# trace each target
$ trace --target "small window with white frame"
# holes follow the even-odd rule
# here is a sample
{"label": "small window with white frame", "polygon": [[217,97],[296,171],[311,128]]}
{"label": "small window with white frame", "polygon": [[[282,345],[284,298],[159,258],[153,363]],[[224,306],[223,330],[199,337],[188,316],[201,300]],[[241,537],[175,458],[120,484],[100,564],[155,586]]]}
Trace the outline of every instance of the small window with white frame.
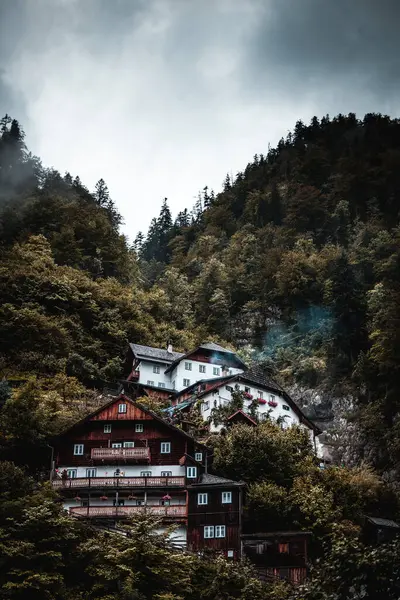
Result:
{"label": "small window with white frame", "polygon": [[74,452],[73,450],[74,455],[83,455],[84,453],[84,445],[82,444],[74,444]]}
{"label": "small window with white frame", "polygon": [[290,407],[286,405],[282,405],[282,409],[286,411],[290,411]]}
{"label": "small window with white frame", "polygon": [[213,375],[219,376],[220,374],[220,368],[216,367],[213,367]]}
{"label": "small window with white frame", "polygon": [[67,474],[68,478],[73,479],[77,478],[77,469],[67,469]]}
{"label": "small window with white frame", "polygon": [[207,505],[208,503],[208,494],[206,493],[199,493],[197,496],[197,501],[198,505]]}
{"label": "small window with white frame", "polygon": [[203,458],[203,454],[200,452],[196,452],[195,455],[195,460],[199,462],[202,462]]}
{"label": "small window with white frame", "polygon": [[228,385],[227,384],[226,389],[227,391],[232,392],[233,392],[233,387]]}
{"label": "small window with white frame", "polygon": [[127,412],[127,404],[125,403],[120,403],[118,406],[118,413],[122,414]]}
{"label": "small window with white frame", "polygon": [[193,479],[197,477],[197,467],[189,466],[191,467],[187,467],[186,474],[187,478],[193,478]]}
{"label": "small window with white frame", "polygon": [[171,453],[171,442],[161,442],[160,452],[163,454],[167,454]]}
{"label": "small window with white frame", "polygon": [[126,448],[134,448],[135,444],[134,441],[126,441],[123,443],[123,447]]}
{"label": "small window with white frame", "polygon": [[158,385],[159,388],[164,388],[166,387],[164,382],[159,382]]}
{"label": "small window with white frame", "polygon": [[92,478],[96,477],[97,469],[95,468],[87,468],[86,471],[86,478]]}
{"label": "small window with white frame", "polygon": [[141,477],[151,477],[152,475],[152,471],[141,471],[140,474]]}
{"label": "small window with white frame", "polygon": [[232,503],[232,492],[230,491],[226,491],[228,492],[222,492],[222,504],[228,504]]}
{"label": "small window with white frame", "polygon": [[210,405],[209,401],[204,401],[201,405],[201,411],[204,412],[208,411],[210,407]]}
{"label": "small window with white frame", "polygon": [[262,399],[263,397],[263,391],[258,390],[257,393],[258,396],[257,397]]}
{"label": "small window with white frame", "polygon": [[190,379],[184,378],[183,381],[183,386],[185,387],[189,387],[190,385]]}
{"label": "small window with white frame", "polygon": [[245,387],[244,389],[245,393],[251,393],[251,388],[249,387]]}
{"label": "small window with white frame", "polygon": [[226,536],[226,529],[225,525],[219,525],[215,526],[215,537],[218,538],[225,538]]}
{"label": "small window with white frame", "polygon": [[234,558],[234,550],[228,550],[227,553],[227,558]]}
{"label": "small window with white frame", "polygon": [[161,477],[171,477],[172,475],[172,471],[161,471]]}
{"label": "small window with white frame", "polygon": [[119,449],[117,448],[122,448],[122,443],[118,442],[114,442],[113,444],[112,442],[112,448]]}
{"label": "small window with white frame", "polygon": [[272,394],[271,393],[269,397],[271,402],[274,402],[275,400],[275,396]]}
{"label": "small window with white frame", "polygon": [[104,433],[111,433],[112,429],[112,425],[110,424],[105,424],[104,427]]}
{"label": "small window with white frame", "polygon": [[199,365],[199,372],[205,374],[206,372],[206,366],[204,365]]}
{"label": "small window with white frame", "polygon": [[204,526],[204,539],[209,539],[214,538],[214,526],[207,525],[209,526]]}
{"label": "small window with white frame", "polygon": [[160,374],[160,366],[158,365],[154,365],[153,368],[153,373],[158,374]]}
{"label": "small window with white frame", "polygon": [[144,427],[142,423],[136,423],[135,426],[135,432],[140,433],[142,433],[144,429]]}
{"label": "small window with white frame", "polygon": [[191,371],[192,369],[192,363],[190,362],[185,362],[185,370]]}
{"label": "small window with white frame", "polygon": [[154,381],[152,380],[147,380],[147,385],[152,386],[154,386]]}

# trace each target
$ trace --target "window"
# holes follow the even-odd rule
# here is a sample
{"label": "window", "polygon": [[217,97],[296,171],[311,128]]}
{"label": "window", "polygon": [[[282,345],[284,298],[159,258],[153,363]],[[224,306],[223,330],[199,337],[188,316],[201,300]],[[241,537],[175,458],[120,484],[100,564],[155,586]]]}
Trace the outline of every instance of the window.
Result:
{"label": "window", "polygon": [[184,380],[183,378],[183,386],[185,387],[189,387],[190,385],[190,380],[185,378]]}
{"label": "window", "polygon": [[118,413],[126,413],[127,411],[127,404],[125,403],[120,403],[118,406]]}
{"label": "window", "polygon": [[75,444],[74,447],[74,455],[83,455],[84,453],[84,445],[82,444]]}
{"label": "window", "polygon": [[176,384],[175,379],[172,384],[173,389],[175,390],[175,388]]}
{"label": "window", "polygon": [[167,454],[171,452],[171,443],[169,442],[161,442],[161,450],[160,450],[162,454]]}
{"label": "window", "polygon": [[192,369],[192,363],[190,362],[185,362],[185,370],[191,371]]}
{"label": "window", "polygon": [[135,445],[133,441],[127,441],[123,443],[123,447],[126,448],[134,448],[134,444]]}
{"label": "window", "polygon": [[282,409],[288,411],[290,410],[290,407],[286,405],[282,405]]}
{"label": "window", "polygon": [[273,402],[275,401],[275,396],[271,394],[270,395],[270,401]]}
{"label": "window", "polygon": [[147,380],[147,385],[154,386],[154,381],[150,380]]}
{"label": "window", "polygon": [[230,392],[233,392],[233,387],[228,385],[227,387],[226,385],[226,390]]}
{"label": "window", "polygon": [[105,424],[104,427],[104,433],[111,433],[112,429],[112,425],[110,424]]}
{"label": "window", "polygon": [[224,504],[228,504],[232,503],[232,492],[222,492],[222,503]]}
{"label": "window", "polygon": [[124,506],[125,504],[125,500],[123,499],[117,499],[119,500],[114,499],[113,501],[113,505],[116,506]]}
{"label": "window", "polygon": [[209,411],[210,405],[209,401],[206,401],[201,404],[201,408],[202,412],[206,412],[208,409]]}
{"label": "window", "polygon": [[89,468],[87,469],[86,470],[86,477],[89,478],[96,477],[97,468]]}
{"label": "window", "polygon": [[219,376],[220,374],[220,368],[216,367],[213,367],[213,375],[215,375]]}
{"label": "window", "polygon": [[218,538],[225,538],[226,533],[226,529],[225,525],[218,525],[220,526],[215,526],[215,537]]}
{"label": "window", "polygon": [[199,505],[207,505],[208,503],[208,494],[206,493],[199,493],[197,497],[198,506]]}
{"label": "window", "polygon": [[172,475],[172,471],[162,471],[161,474],[162,477],[171,477]]}
{"label": "window", "polygon": [[68,469],[67,472],[68,478],[73,479],[75,479],[77,476],[77,469]]}
{"label": "window", "polygon": [[227,558],[234,558],[234,550],[228,550],[227,553]]}
{"label": "window", "polygon": [[135,432],[143,432],[144,428],[143,424],[139,423],[138,423],[136,424],[135,425]]}
{"label": "window", "polygon": [[153,368],[153,373],[158,374],[160,373],[160,366],[156,365],[154,365]]}
{"label": "window", "polygon": [[279,553],[289,553],[289,543],[279,543],[278,547]]}
{"label": "window", "polygon": [[199,365],[199,372],[204,374],[205,372],[206,374],[206,366],[204,365]]}
{"label": "window", "polygon": [[195,460],[199,462],[203,462],[202,461],[203,456],[202,453],[198,452],[196,453],[195,454]]}
{"label": "window", "polygon": [[251,393],[251,391],[250,387],[245,387],[245,392],[247,393]]}
{"label": "window", "polygon": [[207,539],[214,538],[214,526],[204,526],[204,539]]}
{"label": "window", "polygon": [[143,477],[151,477],[152,475],[152,471],[141,471],[140,476]]}
{"label": "window", "polygon": [[170,506],[170,500],[165,499],[161,499],[160,501],[160,505],[163,506]]}
{"label": "window", "polygon": [[197,476],[197,467],[187,467],[187,474],[186,472],[187,478],[196,478]]}
{"label": "window", "polygon": [[263,392],[259,390],[258,389],[257,396],[259,398],[263,398]]}
{"label": "window", "polygon": [[112,448],[122,448],[122,443],[112,443]]}
{"label": "window", "polygon": [[159,382],[158,385],[159,388],[165,388],[165,383],[161,382]]}

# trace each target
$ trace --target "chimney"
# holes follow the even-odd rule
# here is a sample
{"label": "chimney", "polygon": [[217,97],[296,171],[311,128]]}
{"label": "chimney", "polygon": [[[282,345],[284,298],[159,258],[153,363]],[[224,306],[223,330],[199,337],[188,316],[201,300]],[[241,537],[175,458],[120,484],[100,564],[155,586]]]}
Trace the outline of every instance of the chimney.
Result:
{"label": "chimney", "polygon": [[172,354],[173,350],[173,346],[172,345],[171,340],[169,340],[167,346],[167,352],[171,354]]}

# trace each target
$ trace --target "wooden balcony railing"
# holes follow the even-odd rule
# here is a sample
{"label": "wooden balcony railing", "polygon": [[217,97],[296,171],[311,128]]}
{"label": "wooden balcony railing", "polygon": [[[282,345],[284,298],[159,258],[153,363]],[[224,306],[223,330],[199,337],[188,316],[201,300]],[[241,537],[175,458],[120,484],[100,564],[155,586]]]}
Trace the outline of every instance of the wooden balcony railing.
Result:
{"label": "wooden balcony railing", "polygon": [[159,506],[146,505],[144,506],[99,506],[77,507],[71,507],[69,510],[71,515],[82,517],[87,517],[91,518],[98,517],[128,517],[136,514],[149,513],[156,516],[172,518],[185,518],[187,515],[187,510],[186,505]]}
{"label": "wooden balcony railing", "polygon": [[126,488],[141,487],[146,488],[185,487],[185,477],[181,476],[175,476],[157,477],[103,477],[81,478],[74,478],[65,480],[59,479],[52,480],[53,487],[58,489],[83,488],[104,488],[102,487]]}
{"label": "wooden balcony railing", "polygon": [[137,448],[95,448],[91,450],[91,459],[94,460],[118,460],[118,459],[130,461],[143,461],[147,462],[150,461],[150,449],[147,447],[139,447]]}

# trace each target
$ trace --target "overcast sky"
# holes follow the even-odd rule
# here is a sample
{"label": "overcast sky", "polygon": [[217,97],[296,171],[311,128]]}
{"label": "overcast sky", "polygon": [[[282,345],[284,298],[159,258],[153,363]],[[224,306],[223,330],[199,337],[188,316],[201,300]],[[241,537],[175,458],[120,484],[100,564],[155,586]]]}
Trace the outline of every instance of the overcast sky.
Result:
{"label": "overcast sky", "polygon": [[292,128],[298,118],[307,121],[315,115],[356,112],[359,117],[372,111],[398,116],[400,105],[400,44],[399,40],[400,0],[0,0],[0,114],[8,113],[21,121],[29,148],[43,159],[44,164],[79,176],[90,189],[103,176],[125,220],[124,231],[132,239],[139,229],[146,231],[151,218],[158,215],[162,199],[167,196],[173,213],[193,205],[198,191],[206,185],[218,192],[227,172],[241,171],[256,153],[264,153]]}

